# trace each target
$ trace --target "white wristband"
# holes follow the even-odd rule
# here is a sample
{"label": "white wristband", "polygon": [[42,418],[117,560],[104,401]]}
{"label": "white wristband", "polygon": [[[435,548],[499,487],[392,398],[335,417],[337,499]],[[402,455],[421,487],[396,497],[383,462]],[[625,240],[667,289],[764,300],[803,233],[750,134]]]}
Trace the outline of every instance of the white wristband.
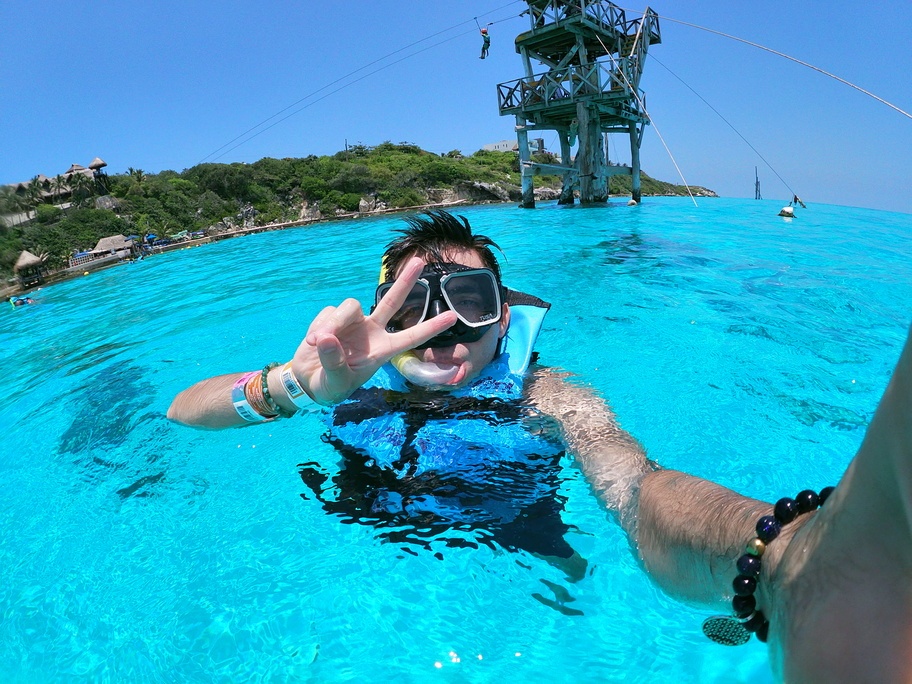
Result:
{"label": "white wristband", "polygon": [[298,381],[293,372],[291,362],[287,362],[281,369],[280,378],[284,389],[290,401],[300,410],[307,409],[313,407],[318,404],[307,393]]}

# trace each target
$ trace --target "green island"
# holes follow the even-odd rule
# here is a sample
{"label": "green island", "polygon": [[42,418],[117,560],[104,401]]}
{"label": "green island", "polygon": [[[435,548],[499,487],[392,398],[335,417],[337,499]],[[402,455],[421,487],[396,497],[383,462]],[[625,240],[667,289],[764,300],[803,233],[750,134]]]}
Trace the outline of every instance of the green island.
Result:
{"label": "green island", "polygon": [[[297,158],[265,158],[253,163],[203,163],[180,172],[166,170],[153,175],[132,167],[124,174],[71,174],[0,188],[0,272],[10,286],[17,262],[25,251],[40,260],[46,275],[76,269],[74,256],[91,252],[104,237],[129,235],[131,243],[151,253],[191,240],[225,237],[257,229],[282,228],[321,220],[426,207],[513,201],[520,199],[519,157],[515,151],[479,151],[467,156],[456,150],[437,155],[408,142],[394,143],[387,141],[375,146],[356,144],[332,155]],[[642,195],[688,195],[686,186],[659,181],[642,173]],[[560,196],[560,176],[536,177],[536,199],[549,200]],[[611,176],[609,190],[612,195],[630,195],[630,176]],[[533,161],[553,164],[557,158],[549,152],[533,154]],[[693,194],[715,196],[711,189],[691,187]]]}

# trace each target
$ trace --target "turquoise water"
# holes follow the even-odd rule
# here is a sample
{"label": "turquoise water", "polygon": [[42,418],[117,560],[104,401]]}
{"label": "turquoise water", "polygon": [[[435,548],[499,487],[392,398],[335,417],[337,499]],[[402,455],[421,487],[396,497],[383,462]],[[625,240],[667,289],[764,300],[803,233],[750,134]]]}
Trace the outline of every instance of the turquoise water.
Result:
{"label": "turquoise water", "polygon": [[[297,464],[316,461],[331,470],[339,459],[316,415],[243,430],[204,433],[169,424],[163,416],[174,394],[199,379],[289,358],[318,310],[349,295],[370,302],[381,249],[402,218],[386,217],[265,233],[163,255],[42,289],[37,306],[0,310],[0,354],[8,398],[2,404],[0,595],[0,682],[122,681],[165,682],[311,681],[484,682],[504,681],[771,682],[765,648],[755,643],[734,650],[712,645],[699,632],[705,612],[678,603],[655,589],[633,559],[623,534],[598,505],[567,457],[560,484],[570,542],[589,562],[589,575],[573,584],[558,569],[528,554],[489,547],[414,549],[380,541],[370,526],[342,524],[306,494]],[[651,199],[638,208],[474,207],[461,212],[504,247],[506,283],[554,303],[538,345],[543,363],[568,368],[611,400],[622,423],[660,463],[718,481],[751,496],[772,499],[835,482],[858,446],[912,321],[912,216],[814,204],[792,221],[777,217],[776,201]],[[532,597],[536,593],[583,614],[566,615]]]}

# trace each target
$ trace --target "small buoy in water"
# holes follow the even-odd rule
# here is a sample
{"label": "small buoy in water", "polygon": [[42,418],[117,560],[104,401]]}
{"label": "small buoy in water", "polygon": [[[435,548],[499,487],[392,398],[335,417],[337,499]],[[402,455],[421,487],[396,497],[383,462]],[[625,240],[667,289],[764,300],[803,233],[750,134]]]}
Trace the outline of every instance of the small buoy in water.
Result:
{"label": "small buoy in water", "polygon": [[779,212],[778,216],[785,217],[794,218],[794,210],[792,206],[785,206]]}
{"label": "small buoy in water", "polygon": [[639,203],[636,200],[632,199],[630,199],[627,204],[627,206],[635,206]]}
{"label": "small buoy in water", "polygon": [[89,271],[85,271],[84,274],[85,276],[89,275]]}

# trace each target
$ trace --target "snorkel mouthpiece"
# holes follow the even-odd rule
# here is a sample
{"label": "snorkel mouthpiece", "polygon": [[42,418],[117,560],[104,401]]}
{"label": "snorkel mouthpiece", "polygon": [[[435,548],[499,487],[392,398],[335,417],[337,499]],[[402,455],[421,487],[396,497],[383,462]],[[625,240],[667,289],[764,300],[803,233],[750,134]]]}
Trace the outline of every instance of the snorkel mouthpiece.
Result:
{"label": "snorkel mouthpiece", "polygon": [[456,365],[442,366],[435,363],[421,361],[413,351],[408,351],[395,356],[391,361],[392,365],[410,382],[423,387],[442,386],[452,384],[460,368]]}

